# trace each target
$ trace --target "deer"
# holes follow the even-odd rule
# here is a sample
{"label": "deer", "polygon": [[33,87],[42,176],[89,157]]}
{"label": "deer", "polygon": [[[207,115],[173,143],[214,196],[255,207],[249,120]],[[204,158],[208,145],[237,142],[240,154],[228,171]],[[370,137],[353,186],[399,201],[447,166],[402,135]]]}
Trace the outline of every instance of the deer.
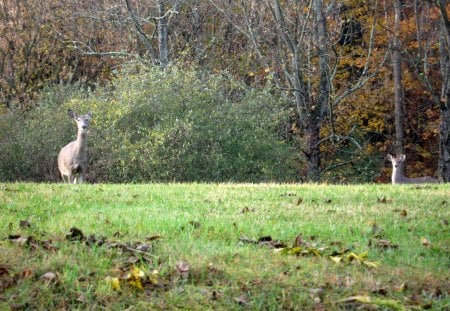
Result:
{"label": "deer", "polygon": [[390,162],[391,160],[393,170],[392,171],[392,184],[409,184],[432,183],[439,183],[439,180],[436,178],[428,176],[422,177],[412,178],[408,178],[403,175],[405,161],[406,159],[406,155],[402,154],[397,157],[394,157],[388,153],[387,158]]}
{"label": "deer", "polygon": [[77,132],[77,138],[63,147],[60,151],[58,157],[58,168],[64,183],[83,183],[85,177],[87,166],[86,146],[87,140],[87,132],[89,128],[89,124],[92,117],[92,112],[82,115],[78,115],[70,109],[67,112],[69,117],[75,120],[78,129]]}

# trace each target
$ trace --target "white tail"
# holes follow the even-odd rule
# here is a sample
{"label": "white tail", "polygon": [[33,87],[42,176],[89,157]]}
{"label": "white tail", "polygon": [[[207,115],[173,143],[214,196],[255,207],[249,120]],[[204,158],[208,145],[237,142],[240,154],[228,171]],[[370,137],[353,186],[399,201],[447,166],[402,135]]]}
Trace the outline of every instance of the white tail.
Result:
{"label": "white tail", "polygon": [[405,161],[406,157],[404,153],[397,157],[394,157],[388,153],[387,158],[392,164],[392,184],[404,184],[408,183],[412,184],[427,183],[437,183],[440,181],[437,179],[429,176],[413,178],[408,178],[403,175]]}
{"label": "white tail", "polygon": [[62,148],[58,156],[58,168],[64,181],[68,183],[82,183],[85,177],[87,162],[86,152],[87,132],[89,127],[89,123],[92,117],[92,112],[88,112],[87,114],[79,116],[69,108],[68,113],[69,117],[75,120],[78,128],[77,139],[71,142]]}

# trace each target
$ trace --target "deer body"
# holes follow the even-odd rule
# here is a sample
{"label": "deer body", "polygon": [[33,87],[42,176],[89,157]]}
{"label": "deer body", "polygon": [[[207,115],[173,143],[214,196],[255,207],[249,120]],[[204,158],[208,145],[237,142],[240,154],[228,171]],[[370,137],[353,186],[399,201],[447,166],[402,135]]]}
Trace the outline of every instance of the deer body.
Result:
{"label": "deer body", "polygon": [[408,184],[431,183],[439,183],[439,180],[436,178],[428,176],[422,177],[412,178],[408,178],[403,175],[404,167],[406,156],[403,154],[397,157],[394,157],[388,153],[387,158],[392,164],[392,184]]}
{"label": "deer body", "polygon": [[78,130],[76,140],[71,142],[62,148],[58,156],[58,168],[64,181],[68,183],[82,183],[85,177],[87,162],[86,150],[87,136],[87,132],[89,127],[89,123],[92,117],[92,112],[79,116],[71,110],[68,110],[68,115],[76,121]]}

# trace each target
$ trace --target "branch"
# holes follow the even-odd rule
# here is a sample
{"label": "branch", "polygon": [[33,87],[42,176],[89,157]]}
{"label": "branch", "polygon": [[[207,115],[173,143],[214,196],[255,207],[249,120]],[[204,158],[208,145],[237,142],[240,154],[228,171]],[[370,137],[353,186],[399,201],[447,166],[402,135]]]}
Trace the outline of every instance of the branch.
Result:
{"label": "branch", "polygon": [[134,23],[135,28],[142,40],[154,61],[155,60],[157,59],[157,54],[153,45],[151,41],[145,33],[142,28],[138,18],[131,7],[130,0],[124,0],[126,4],[127,10]]}
{"label": "branch", "polygon": [[[92,47],[82,42],[78,41],[71,41],[69,46],[83,53],[84,55],[102,57],[102,56],[109,57],[131,57],[136,58],[138,57],[134,54],[118,51],[103,52],[99,52],[92,49]],[[83,46],[85,47],[80,47]]]}
{"label": "branch", "polygon": [[354,130],[358,127],[355,124],[347,135],[340,135],[333,132],[328,136],[321,139],[316,145],[317,147],[324,143],[328,141],[336,142],[337,143],[341,143],[348,140],[349,141],[353,143],[358,149],[362,150],[362,148],[360,144],[354,138],[350,136]]}
{"label": "branch", "polygon": [[353,160],[349,160],[349,161],[328,166],[328,167],[323,169],[322,172],[330,171],[343,166],[350,165],[354,166]]}

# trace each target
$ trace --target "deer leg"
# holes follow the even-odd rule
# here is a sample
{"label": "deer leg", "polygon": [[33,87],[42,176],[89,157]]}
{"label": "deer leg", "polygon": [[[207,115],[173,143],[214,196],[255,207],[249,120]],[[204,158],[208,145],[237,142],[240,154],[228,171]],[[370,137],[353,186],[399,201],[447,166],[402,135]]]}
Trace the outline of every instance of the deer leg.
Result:
{"label": "deer leg", "polygon": [[74,176],[71,174],[70,173],[67,177],[68,181],[66,181],[70,184],[72,184],[74,179]]}
{"label": "deer leg", "polygon": [[63,181],[63,183],[69,183],[69,177],[67,175],[61,174]]}

